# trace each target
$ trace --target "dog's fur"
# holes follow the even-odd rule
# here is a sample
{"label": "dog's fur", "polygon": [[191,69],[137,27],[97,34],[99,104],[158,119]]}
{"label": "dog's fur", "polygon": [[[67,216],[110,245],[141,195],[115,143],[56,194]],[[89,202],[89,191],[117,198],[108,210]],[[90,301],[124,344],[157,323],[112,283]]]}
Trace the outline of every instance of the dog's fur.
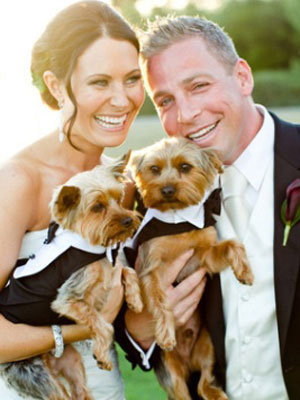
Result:
{"label": "dog's fur", "polygon": [[[100,245],[106,247],[123,241],[134,234],[140,222],[138,214],[122,207],[122,203],[124,192],[124,178],[122,174],[129,157],[107,166],[97,166],[92,170],[78,174],[56,190],[50,205],[53,220],[57,222],[61,227],[79,234],[86,239],[93,245]],[[101,315],[101,311],[107,300],[113,277],[114,269],[109,260],[105,258],[85,266],[76,272],[59,288],[57,297],[51,306],[54,311],[73,320],[77,323],[89,327],[93,341],[93,352],[99,366],[104,369],[111,370],[112,364],[109,355],[109,350],[113,340],[113,328]],[[91,398],[86,387],[84,367],[79,353],[71,346],[66,346],[64,354],[60,359],[56,359],[48,353],[41,356],[19,362],[5,364],[1,366],[1,373],[8,383],[12,387],[21,395],[29,396],[39,399],[45,399],[58,400],[73,399],[87,400]],[[135,271],[130,268],[125,268],[122,275],[125,288],[125,296],[128,306],[139,313],[143,308],[138,281]],[[60,374],[67,380],[71,393],[71,397],[59,378]]]}
{"label": "dog's fur", "polygon": [[[199,396],[207,400],[227,399],[226,394],[217,386],[213,375],[214,357],[213,346],[207,331],[201,322],[199,311],[195,312],[193,316],[186,324],[175,331],[174,317],[168,305],[166,296],[160,278],[179,255],[190,249],[194,249],[194,254],[177,278],[178,283],[199,268],[205,268],[209,275],[220,272],[230,265],[236,277],[241,283],[252,285],[253,277],[243,245],[235,240],[217,241],[216,231],[212,226],[204,229],[168,236],[161,236],[144,242],[139,249],[138,277],[139,275],[144,304],[155,319],[155,338],[157,343],[163,350],[160,361],[156,369],[157,376],[162,386],[167,390],[169,400],[189,400],[191,397],[186,383],[192,371],[201,371],[201,377],[197,388]],[[129,164],[146,208],[155,208],[161,211],[181,209],[201,202],[205,193],[212,185],[217,174],[223,172],[221,163],[214,152],[208,149],[201,149],[187,140],[172,138],[163,140],[153,145],[133,153]]]}

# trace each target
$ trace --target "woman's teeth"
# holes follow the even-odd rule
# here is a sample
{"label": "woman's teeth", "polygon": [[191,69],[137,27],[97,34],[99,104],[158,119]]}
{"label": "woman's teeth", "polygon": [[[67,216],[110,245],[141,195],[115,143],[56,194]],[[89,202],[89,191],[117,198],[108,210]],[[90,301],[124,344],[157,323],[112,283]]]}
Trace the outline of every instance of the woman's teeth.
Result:
{"label": "woman's teeth", "polygon": [[204,128],[197,132],[188,136],[190,140],[191,139],[194,139],[192,140],[198,139],[206,134],[212,130],[217,126],[217,122],[213,124],[208,126],[209,127]]}
{"label": "woman's teeth", "polygon": [[116,117],[100,116],[96,116],[95,118],[100,125],[106,128],[117,127],[121,127],[124,123],[126,119],[127,115],[126,113],[124,116],[120,117]]}

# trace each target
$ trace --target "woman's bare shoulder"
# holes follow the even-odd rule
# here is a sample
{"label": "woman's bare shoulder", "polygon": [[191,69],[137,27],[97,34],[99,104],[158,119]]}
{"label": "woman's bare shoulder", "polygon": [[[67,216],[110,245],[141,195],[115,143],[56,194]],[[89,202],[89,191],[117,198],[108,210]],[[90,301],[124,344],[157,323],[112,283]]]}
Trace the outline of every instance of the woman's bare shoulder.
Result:
{"label": "woman's bare shoulder", "polygon": [[25,157],[14,157],[2,164],[0,168],[0,186],[3,190],[7,184],[9,187],[10,191],[19,190],[23,192],[31,192],[35,189],[33,188],[38,185],[40,176],[38,165],[38,163]]}
{"label": "woman's bare shoulder", "polygon": [[9,219],[16,221],[16,218],[28,228],[34,223],[36,204],[38,198],[40,182],[40,175],[38,165],[25,158],[20,158],[16,157],[9,160],[2,165],[0,169],[0,189],[1,195],[0,200],[1,218],[4,218],[3,211]]}

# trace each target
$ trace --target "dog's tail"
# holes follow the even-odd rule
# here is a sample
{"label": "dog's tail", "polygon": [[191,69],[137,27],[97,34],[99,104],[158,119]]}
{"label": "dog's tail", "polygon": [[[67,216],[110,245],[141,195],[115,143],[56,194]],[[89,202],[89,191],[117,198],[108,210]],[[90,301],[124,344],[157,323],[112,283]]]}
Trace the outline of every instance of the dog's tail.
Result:
{"label": "dog's tail", "polygon": [[0,375],[5,381],[8,387],[15,390],[21,397],[28,397],[41,400],[58,399],[65,400],[70,398],[63,387],[58,385],[49,372],[44,363],[41,357],[34,357],[29,359],[15,362],[0,364]]}

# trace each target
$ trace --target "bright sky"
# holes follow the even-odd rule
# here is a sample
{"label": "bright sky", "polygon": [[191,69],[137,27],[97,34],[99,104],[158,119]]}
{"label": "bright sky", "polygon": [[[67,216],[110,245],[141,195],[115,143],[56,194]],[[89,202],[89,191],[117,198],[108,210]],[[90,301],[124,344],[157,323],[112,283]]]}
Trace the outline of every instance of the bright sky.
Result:
{"label": "bright sky", "polygon": [[[46,25],[56,13],[77,0],[19,0],[11,1],[7,0],[2,3],[0,18],[1,57],[0,70],[1,106],[2,127],[1,132],[0,162],[56,127],[58,119],[58,113],[51,110],[41,102],[37,89],[32,86],[30,72],[30,58],[32,46],[44,29]],[[162,6],[165,0],[139,0],[140,12],[147,13],[147,6]],[[173,6],[180,7],[185,6],[185,0],[171,0]],[[221,0],[200,0],[202,6],[204,2],[208,5],[216,4]]]}
{"label": "bright sky", "polygon": [[50,19],[61,9],[75,1],[73,0],[17,0],[12,2],[6,1],[2,3],[0,19],[1,54],[0,73],[2,131],[1,136],[0,157],[1,161],[48,132],[55,128],[58,116],[57,112],[52,111],[41,102],[38,91],[31,85],[30,64],[31,50],[35,41],[39,36]]}

